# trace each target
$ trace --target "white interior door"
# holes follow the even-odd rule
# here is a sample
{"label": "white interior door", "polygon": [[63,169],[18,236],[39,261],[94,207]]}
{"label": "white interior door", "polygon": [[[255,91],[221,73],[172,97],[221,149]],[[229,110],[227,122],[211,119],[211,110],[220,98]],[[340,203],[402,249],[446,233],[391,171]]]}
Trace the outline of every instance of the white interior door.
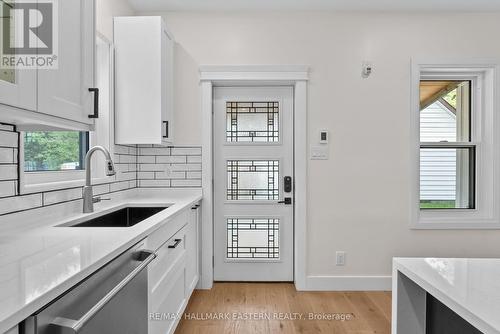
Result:
{"label": "white interior door", "polygon": [[285,176],[293,177],[293,87],[221,87],[214,90],[214,232],[214,280],[219,281],[293,281],[293,187],[285,190]]}

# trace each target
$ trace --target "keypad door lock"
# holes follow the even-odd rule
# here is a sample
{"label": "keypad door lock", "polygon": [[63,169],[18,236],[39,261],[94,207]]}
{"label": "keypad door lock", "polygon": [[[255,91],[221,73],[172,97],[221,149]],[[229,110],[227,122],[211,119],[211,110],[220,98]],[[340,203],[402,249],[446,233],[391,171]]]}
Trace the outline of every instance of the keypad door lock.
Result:
{"label": "keypad door lock", "polygon": [[289,193],[292,192],[292,177],[290,176],[285,176],[284,179],[284,191],[285,193]]}

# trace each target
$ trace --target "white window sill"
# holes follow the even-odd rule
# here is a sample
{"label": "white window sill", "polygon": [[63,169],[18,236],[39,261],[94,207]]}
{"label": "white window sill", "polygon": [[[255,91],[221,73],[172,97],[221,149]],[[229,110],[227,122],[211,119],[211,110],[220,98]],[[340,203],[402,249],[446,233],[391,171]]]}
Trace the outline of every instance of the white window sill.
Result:
{"label": "white window sill", "polygon": [[478,221],[474,222],[470,221],[468,222],[457,223],[453,223],[445,222],[447,223],[439,222],[420,222],[415,224],[411,224],[410,229],[415,230],[495,230],[500,229],[500,222],[493,222],[489,223],[484,221]]}
{"label": "white window sill", "polygon": [[449,230],[453,229],[458,230],[471,230],[494,229],[500,229],[500,221],[494,213],[487,214],[483,211],[463,209],[455,209],[453,210],[425,210],[420,212],[419,216],[414,218],[410,226],[411,229],[420,230]]}
{"label": "white window sill", "polygon": [[[21,185],[20,192],[21,195],[51,191],[68,189],[80,187],[83,187],[85,183],[85,179],[80,177],[76,178],[78,179],[51,182],[27,184]],[[116,178],[114,177],[110,177],[92,178],[92,185],[96,185],[114,182]],[[84,176],[84,173],[80,174]]]}

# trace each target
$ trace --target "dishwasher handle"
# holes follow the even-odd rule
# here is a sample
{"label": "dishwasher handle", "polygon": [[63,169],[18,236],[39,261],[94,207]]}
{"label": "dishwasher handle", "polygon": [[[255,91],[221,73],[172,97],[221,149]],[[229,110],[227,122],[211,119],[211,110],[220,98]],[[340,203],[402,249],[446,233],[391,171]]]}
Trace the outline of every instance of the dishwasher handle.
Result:
{"label": "dishwasher handle", "polygon": [[110,291],[89,310],[80,319],[76,320],[60,317],[55,318],[50,325],[53,328],[58,330],[58,333],[65,334],[77,334],[86,324],[90,320],[114,297],[131,281],[157,257],[156,253],[147,250],[143,250],[139,252],[141,254],[140,258],[147,256],[138,267],[137,267]]}

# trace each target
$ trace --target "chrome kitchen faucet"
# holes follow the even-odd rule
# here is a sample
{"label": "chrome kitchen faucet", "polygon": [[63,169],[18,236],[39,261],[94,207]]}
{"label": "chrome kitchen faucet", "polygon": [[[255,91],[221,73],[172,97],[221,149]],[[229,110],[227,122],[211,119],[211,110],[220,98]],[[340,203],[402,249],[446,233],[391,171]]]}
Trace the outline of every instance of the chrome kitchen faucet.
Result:
{"label": "chrome kitchen faucet", "polygon": [[101,146],[95,146],[88,151],[86,155],[85,161],[86,175],[85,185],[83,189],[83,213],[90,213],[94,211],[94,203],[98,203],[102,200],[100,197],[94,198],[93,195],[93,188],[91,182],[91,158],[94,152],[101,151],[105,155],[106,161],[106,176],[112,176],[116,174],[115,168],[110,154],[108,150]]}

